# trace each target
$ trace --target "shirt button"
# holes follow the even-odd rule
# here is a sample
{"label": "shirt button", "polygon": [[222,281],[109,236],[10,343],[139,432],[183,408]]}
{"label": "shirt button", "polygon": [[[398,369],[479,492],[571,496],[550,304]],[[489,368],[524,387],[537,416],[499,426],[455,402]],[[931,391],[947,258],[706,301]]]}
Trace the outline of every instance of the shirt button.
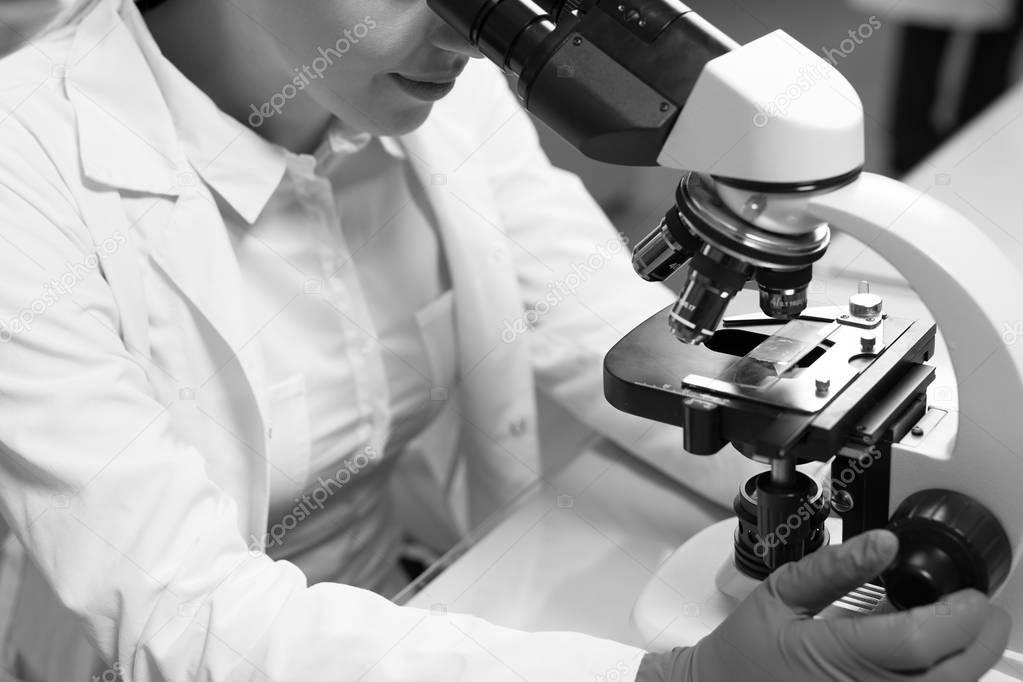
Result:
{"label": "shirt button", "polygon": [[527,419],[523,418],[512,422],[509,426],[509,433],[514,437],[519,437],[525,434],[528,429],[528,424]]}

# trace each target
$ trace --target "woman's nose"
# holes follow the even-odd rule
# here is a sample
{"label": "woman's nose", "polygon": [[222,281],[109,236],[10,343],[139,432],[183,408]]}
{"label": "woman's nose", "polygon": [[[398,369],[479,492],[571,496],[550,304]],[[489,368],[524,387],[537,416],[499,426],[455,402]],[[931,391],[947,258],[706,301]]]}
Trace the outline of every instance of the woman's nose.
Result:
{"label": "woman's nose", "polygon": [[435,23],[435,27],[432,33],[434,45],[446,51],[453,52],[464,55],[471,58],[482,58],[483,54],[466,40],[459,35],[455,30],[438,16],[434,15]]}

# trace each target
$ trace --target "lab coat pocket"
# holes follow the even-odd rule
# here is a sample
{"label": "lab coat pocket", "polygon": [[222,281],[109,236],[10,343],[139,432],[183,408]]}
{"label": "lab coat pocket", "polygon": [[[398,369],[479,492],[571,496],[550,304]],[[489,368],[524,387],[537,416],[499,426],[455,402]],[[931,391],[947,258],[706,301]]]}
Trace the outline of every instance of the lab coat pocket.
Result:
{"label": "lab coat pocket", "polygon": [[417,325],[430,366],[430,400],[445,401],[454,389],[458,376],[458,359],[455,327],[454,292],[450,290],[419,310],[416,314]]}
{"label": "lab coat pocket", "polygon": [[302,493],[306,487],[310,466],[311,445],[310,424],[307,397],[306,376],[295,375],[270,387],[266,393],[267,424],[269,437],[268,452],[270,468],[270,500],[284,500],[288,502]]}

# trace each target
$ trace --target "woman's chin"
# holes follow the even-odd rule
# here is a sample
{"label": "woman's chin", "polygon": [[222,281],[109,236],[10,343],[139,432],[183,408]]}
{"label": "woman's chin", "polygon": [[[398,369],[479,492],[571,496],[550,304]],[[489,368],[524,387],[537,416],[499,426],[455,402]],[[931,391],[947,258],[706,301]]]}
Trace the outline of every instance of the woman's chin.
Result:
{"label": "woman's chin", "polygon": [[396,137],[410,133],[421,127],[425,123],[433,109],[433,104],[424,102],[408,107],[389,109],[385,111],[378,110],[372,118],[364,117],[358,117],[363,119],[358,127],[365,132],[382,137]]}
{"label": "woman's chin", "polygon": [[410,133],[421,127],[428,119],[433,109],[433,103],[419,103],[413,107],[395,114],[388,123],[389,132],[382,132],[381,135],[392,136],[397,136]]}

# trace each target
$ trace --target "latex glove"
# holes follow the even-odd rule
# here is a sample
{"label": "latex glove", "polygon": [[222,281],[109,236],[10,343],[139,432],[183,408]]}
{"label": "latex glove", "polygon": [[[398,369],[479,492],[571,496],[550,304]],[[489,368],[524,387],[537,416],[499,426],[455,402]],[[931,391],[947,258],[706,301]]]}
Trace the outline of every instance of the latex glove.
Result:
{"label": "latex glove", "polygon": [[814,619],[814,615],[838,598],[882,573],[893,562],[899,545],[895,536],[887,531],[871,531],[837,547],[823,549],[797,563],[789,564],[776,571],[715,630],[693,647],[644,657],[636,682],[714,682],[754,680],[793,682],[834,680],[845,682],[900,681],[931,682],[964,682],[976,680],[997,663],[1006,647],[1011,623],[1007,613],[991,605],[983,594],[969,589],[947,597],[940,612],[933,605],[902,612],[852,618]]}

